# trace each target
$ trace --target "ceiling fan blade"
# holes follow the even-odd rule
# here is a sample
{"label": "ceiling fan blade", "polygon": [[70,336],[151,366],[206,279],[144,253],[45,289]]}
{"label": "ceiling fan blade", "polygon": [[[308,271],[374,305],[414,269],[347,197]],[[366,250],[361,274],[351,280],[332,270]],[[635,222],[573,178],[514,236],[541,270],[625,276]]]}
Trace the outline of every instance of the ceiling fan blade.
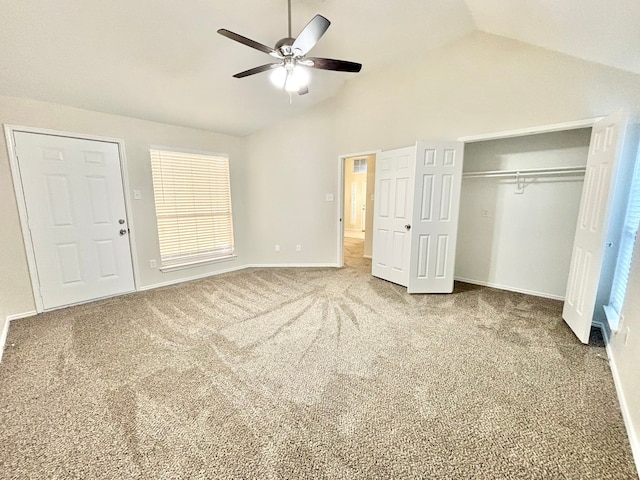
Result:
{"label": "ceiling fan blade", "polygon": [[217,33],[245,45],[260,51],[271,55],[280,58],[280,54],[272,48],[233,32],[226,29],[219,29]]}
{"label": "ceiling fan blade", "polygon": [[252,75],[267,71],[281,64],[275,63],[270,63],[264,65],[253,68],[233,75],[234,78],[243,78]]}
{"label": "ceiling fan blade", "polygon": [[300,88],[297,93],[299,94],[297,95],[304,95],[309,93],[309,90],[308,85],[305,85],[301,87]]}
{"label": "ceiling fan blade", "polygon": [[305,26],[292,45],[292,49],[298,56],[302,56],[311,50],[326,31],[330,25],[330,21],[321,15],[318,14]]}
{"label": "ceiling fan blade", "polygon": [[308,66],[313,68],[320,69],[336,71],[349,72],[358,73],[361,69],[363,64],[348,61],[324,58],[309,57],[304,60],[313,62],[313,64]]}

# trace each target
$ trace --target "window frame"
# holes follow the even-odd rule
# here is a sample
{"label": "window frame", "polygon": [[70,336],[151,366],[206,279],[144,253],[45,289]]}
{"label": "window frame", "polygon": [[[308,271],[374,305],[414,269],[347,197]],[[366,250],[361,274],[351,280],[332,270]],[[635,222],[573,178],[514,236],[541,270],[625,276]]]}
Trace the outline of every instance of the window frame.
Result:
{"label": "window frame", "polygon": [[[229,154],[214,152],[172,147],[157,145],[149,145],[149,154],[152,177],[152,182],[153,200],[156,223],[156,232],[158,236],[158,245],[160,253],[159,270],[163,273],[210,264],[228,261],[237,258],[235,247],[235,240],[233,216],[233,204],[231,188],[231,166]],[[217,254],[212,251],[187,254],[167,259],[163,259],[162,252],[162,243],[158,213],[158,204],[156,200],[158,195],[157,188],[155,181],[156,172],[154,170],[154,151],[159,153],[174,154],[189,156],[211,157],[217,160],[226,160],[226,166],[229,210],[228,215],[228,228],[230,232],[230,250]]]}
{"label": "window frame", "polygon": [[631,182],[629,190],[622,229],[619,240],[620,244],[611,288],[610,296],[608,304],[603,306],[609,327],[615,332],[621,328],[622,313],[626,297],[633,259],[634,252],[638,245],[637,239],[640,228],[640,148],[634,158],[634,164]]}

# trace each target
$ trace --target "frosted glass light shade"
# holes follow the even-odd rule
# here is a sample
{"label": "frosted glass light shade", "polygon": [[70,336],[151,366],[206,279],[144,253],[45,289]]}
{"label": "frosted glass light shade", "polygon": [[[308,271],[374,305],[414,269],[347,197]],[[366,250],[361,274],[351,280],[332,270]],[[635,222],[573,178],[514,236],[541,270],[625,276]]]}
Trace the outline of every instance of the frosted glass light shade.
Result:
{"label": "frosted glass light shade", "polygon": [[283,66],[278,67],[273,70],[270,75],[270,79],[274,86],[280,89],[283,89],[288,92],[296,92],[301,88],[307,85],[309,78],[309,73],[302,67],[297,65],[292,69],[288,69]]}

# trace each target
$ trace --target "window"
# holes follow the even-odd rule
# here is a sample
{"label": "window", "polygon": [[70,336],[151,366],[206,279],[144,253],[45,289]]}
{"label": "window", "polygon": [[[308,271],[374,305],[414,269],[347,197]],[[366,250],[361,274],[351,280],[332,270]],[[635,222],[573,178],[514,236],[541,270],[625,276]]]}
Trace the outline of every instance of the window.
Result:
{"label": "window", "polygon": [[366,173],[367,171],[367,160],[366,158],[362,158],[360,159],[354,159],[353,173]]}
{"label": "window", "polygon": [[161,149],[150,149],[153,184],[161,257],[161,268],[165,271],[181,267],[232,257],[234,253],[234,246],[228,157],[226,155],[191,153]]}
{"label": "window", "polygon": [[627,287],[634,248],[638,231],[640,220],[640,165],[636,162],[629,195],[626,213],[618,256],[611,293],[609,305],[605,306],[605,312],[611,328],[617,330]]}

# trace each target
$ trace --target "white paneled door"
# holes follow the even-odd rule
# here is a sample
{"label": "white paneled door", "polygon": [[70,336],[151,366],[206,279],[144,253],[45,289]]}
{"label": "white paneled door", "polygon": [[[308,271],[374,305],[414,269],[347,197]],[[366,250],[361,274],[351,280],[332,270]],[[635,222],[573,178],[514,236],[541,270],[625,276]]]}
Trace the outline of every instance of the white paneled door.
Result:
{"label": "white paneled door", "polygon": [[416,147],[412,146],[383,152],[378,155],[376,160],[374,218],[372,256],[372,275],[406,287],[409,279],[411,239],[410,232],[413,207],[413,198],[415,175]]}
{"label": "white paneled door", "polygon": [[462,176],[463,144],[459,142],[446,142],[430,143],[418,142],[417,147],[416,170],[411,233],[411,258],[408,289],[408,293],[452,293],[454,285],[454,271]]}
{"label": "white paneled door", "polygon": [[605,252],[611,207],[627,121],[627,115],[621,112],[604,119],[595,124],[592,131],[583,189],[579,211],[566,295],[562,316],[572,330],[583,343],[588,343]]}
{"label": "white paneled door", "polygon": [[419,142],[414,146],[378,153],[376,165],[376,175],[372,272],[374,276],[408,287],[408,293],[449,293],[453,290],[455,258],[463,156],[463,144],[458,142],[445,142],[429,143]]}
{"label": "white paneled door", "polygon": [[134,283],[118,143],[14,131],[14,142],[28,219],[28,227],[35,260],[40,297],[45,310],[134,291]]}

